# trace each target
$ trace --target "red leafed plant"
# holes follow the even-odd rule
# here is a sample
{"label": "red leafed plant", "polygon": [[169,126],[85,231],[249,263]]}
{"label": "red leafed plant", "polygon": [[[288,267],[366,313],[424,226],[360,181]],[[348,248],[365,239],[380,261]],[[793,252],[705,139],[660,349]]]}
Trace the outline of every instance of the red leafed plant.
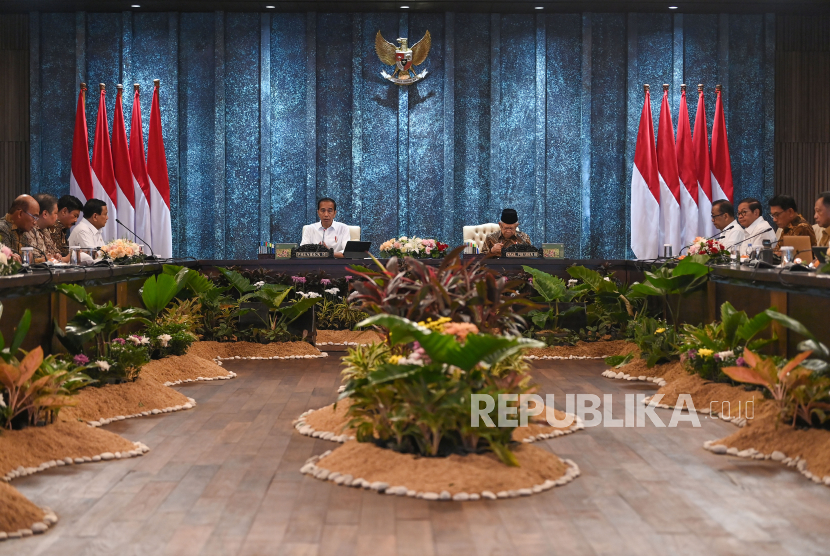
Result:
{"label": "red leafed plant", "polygon": [[413,258],[400,259],[393,257],[384,268],[378,261],[379,271],[357,266],[350,269],[362,279],[353,282],[354,291],[349,298],[360,310],[373,314],[385,313],[400,316],[416,322],[447,317],[457,322],[471,322],[483,331],[498,331],[517,335],[526,324],[521,315],[538,307],[518,292],[525,282],[518,280],[510,280],[472,260],[461,261],[463,246],[455,249],[444,258],[440,266],[430,265]]}
{"label": "red leafed plant", "polygon": [[791,420],[792,427],[796,425],[799,418],[810,426],[815,416],[822,423],[827,419],[826,414],[830,409],[830,404],[827,396],[830,389],[827,379],[813,376],[812,370],[799,365],[811,355],[812,351],[803,352],[787,362],[783,367],[779,368],[773,359],[760,356],[746,348],[742,355],[748,367],[726,367],[721,370],[735,381],[764,386],[779,405],[782,419]]}

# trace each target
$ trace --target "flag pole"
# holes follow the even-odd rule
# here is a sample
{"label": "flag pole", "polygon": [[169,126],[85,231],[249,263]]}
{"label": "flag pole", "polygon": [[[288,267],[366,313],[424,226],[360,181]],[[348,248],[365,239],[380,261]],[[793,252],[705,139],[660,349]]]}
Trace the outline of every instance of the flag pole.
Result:
{"label": "flag pole", "polygon": [[134,90],[140,92],[140,85],[139,83],[135,83],[134,86]]}
{"label": "flag pole", "polygon": [[686,84],[681,84],[681,93],[686,92],[687,86]]}
{"label": "flag pole", "polygon": [[85,97],[87,89],[87,84],[85,83],[81,83],[80,86],[81,93],[84,101],[85,103]]}
{"label": "flag pole", "polygon": [[669,84],[663,84],[663,88],[664,92],[669,90]]}
{"label": "flag pole", "polygon": [[715,87],[716,92],[722,92],[722,86],[721,84],[717,84]]}

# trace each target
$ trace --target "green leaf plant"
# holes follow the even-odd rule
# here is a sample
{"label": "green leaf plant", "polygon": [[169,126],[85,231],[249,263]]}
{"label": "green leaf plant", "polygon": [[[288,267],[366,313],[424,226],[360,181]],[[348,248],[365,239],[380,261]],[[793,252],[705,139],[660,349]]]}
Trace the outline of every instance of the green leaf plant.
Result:
{"label": "green leaf plant", "polygon": [[[681,318],[682,301],[691,294],[700,289],[708,280],[709,267],[699,261],[698,256],[691,256],[683,259],[674,266],[664,265],[653,272],[645,271],[645,283],[636,284],[631,287],[632,291],[638,295],[661,297],[669,314],[664,316],[671,321],[673,329],[677,333]],[[671,297],[676,297],[673,304]]]}
{"label": "green leaf plant", "polygon": [[[519,463],[510,449],[512,428],[472,424],[472,394],[521,394],[529,391],[528,378],[522,370],[504,368],[501,364],[520,354],[523,349],[545,345],[534,340],[477,333],[472,325],[464,338],[436,331],[396,315],[377,315],[360,322],[361,326],[375,325],[388,330],[387,345],[360,346],[348,351],[345,389],[339,399],[350,399],[349,415],[359,441],[370,442],[398,451],[430,456],[491,451],[505,464],[515,466]],[[408,353],[405,358],[394,351]]]}

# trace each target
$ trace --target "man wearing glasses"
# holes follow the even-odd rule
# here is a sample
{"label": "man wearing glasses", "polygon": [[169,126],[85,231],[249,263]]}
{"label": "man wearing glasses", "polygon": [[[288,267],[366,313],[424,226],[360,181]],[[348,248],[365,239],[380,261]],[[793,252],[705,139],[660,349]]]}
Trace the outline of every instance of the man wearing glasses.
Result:
{"label": "man wearing glasses", "polygon": [[730,251],[746,237],[743,229],[735,219],[735,215],[733,205],[727,200],[721,199],[712,204],[711,218],[713,225],[722,232],[717,239]]}
{"label": "man wearing glasses", "polygon": [[763,240],[769,240],[773,246],[776,241],[775,233],[770,225],[762,216],[762,205],[756,198],[745,198],[738,204],[738,221],[745,231],[746,239],[743,245],[742,253],[749,255],[750,249],[750,245],[752,250],[763,245]]}
{"label": "man wearing glasses", "polygon": [[817,242],[814,230],[804,217],[797,212],[797,206],[794,198],[788,195],[780,194],[769,200],[770,214],[778,229],[776,236],[779,239],[785,236],[809,236],[812,246],[816,246]]}
{"label": "man wearing glasses", "polygon": [[11,205],[8,212],[3,219],[0,219],[0,243],[7,246],[13,252],[15,260],[20,260],[21,249],[27,245],[24,239],[24,235],[35,228],[37,218],[36,214],[39,210],[39,205],[33,197],[24,194],[16,198]]}

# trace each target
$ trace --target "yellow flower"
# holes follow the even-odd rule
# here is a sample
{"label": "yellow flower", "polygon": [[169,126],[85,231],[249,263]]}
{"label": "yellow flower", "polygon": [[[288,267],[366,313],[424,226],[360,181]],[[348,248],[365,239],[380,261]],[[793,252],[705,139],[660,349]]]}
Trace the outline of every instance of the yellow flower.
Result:
{"label": "yellow flower", "polygon": [[389,362],[392,364],[398,364],[398,362],[404,357],[400,355],[393,355],[389,357]]}
{"label": "yellow flower", "polygon": [[656,330],[655,333],[662,333],[666,331],[666,328],[660,328]]}
{"label": "yellow flower", "polygon": [[703,348],[698,350],[698,355],[705,357],[709,357],[713,355],[713,350]]}

